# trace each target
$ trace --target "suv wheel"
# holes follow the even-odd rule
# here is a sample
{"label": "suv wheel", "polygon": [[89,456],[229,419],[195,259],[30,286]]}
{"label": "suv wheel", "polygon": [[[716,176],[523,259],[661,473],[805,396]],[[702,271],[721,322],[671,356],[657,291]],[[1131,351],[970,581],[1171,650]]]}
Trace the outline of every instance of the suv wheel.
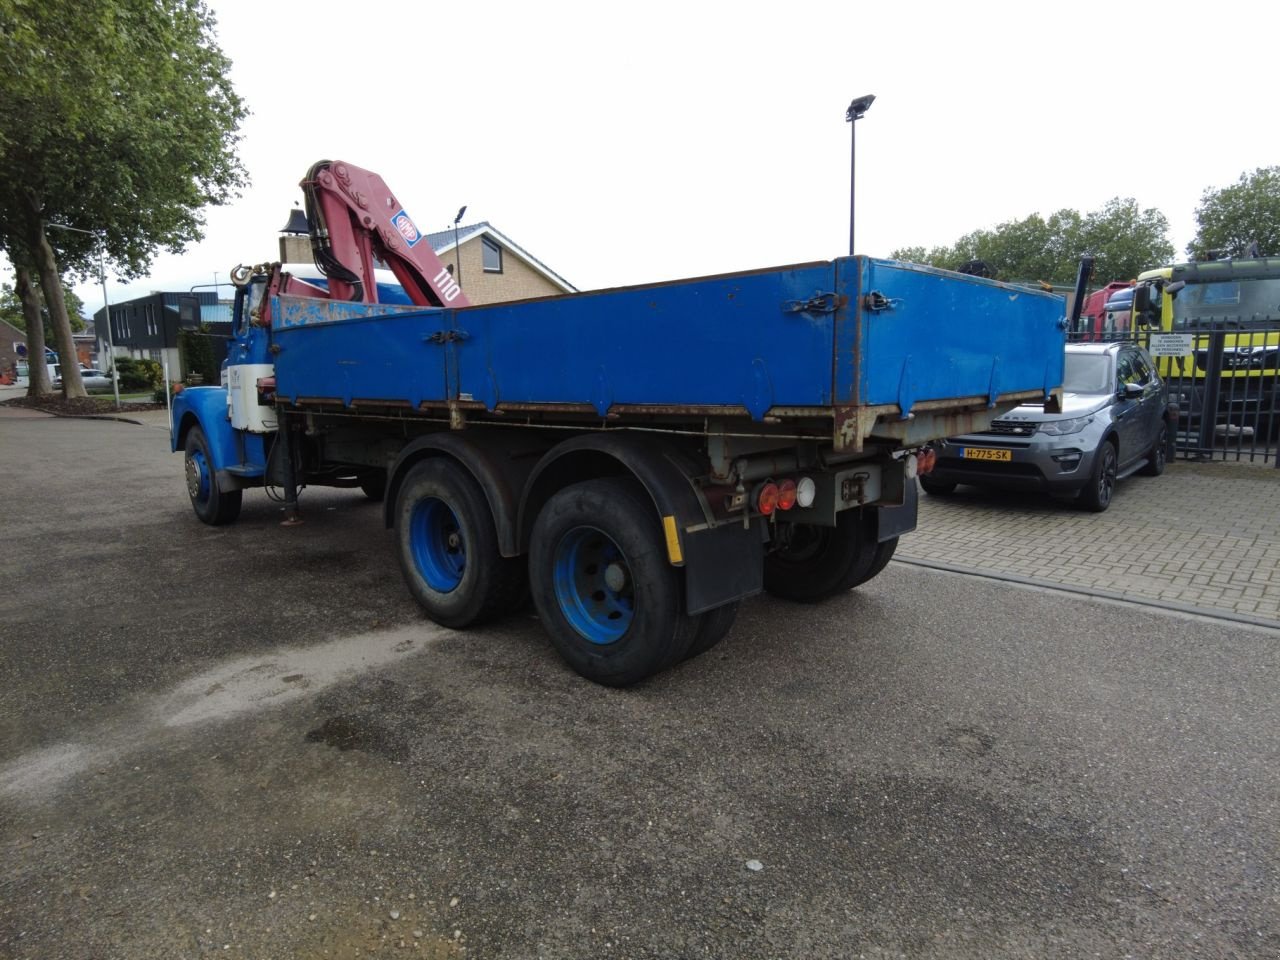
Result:
{"label": "suv wheel", "polygon": [[1163,473],[1166,465],[1168,437],[1168,424],[1162,423],[1157,437],[1147,456],[1147,464],[1140,470],[1145,476],[1158,476]]}
{"label": "suv wheel", "polygon": [[1104,441],[1097,453],[1091,478],[1080,494],[1081,506],[1092,512],[1104,512],[1110,505],[1114,491],[1118,468],[1118,459],[1115,445],[1109,441]]}

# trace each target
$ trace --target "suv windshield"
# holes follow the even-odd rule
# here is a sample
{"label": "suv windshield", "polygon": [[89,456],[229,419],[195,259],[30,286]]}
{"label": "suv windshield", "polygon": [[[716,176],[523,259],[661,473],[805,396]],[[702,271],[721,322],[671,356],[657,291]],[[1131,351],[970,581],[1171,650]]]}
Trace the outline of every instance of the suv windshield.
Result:
{"label": "suv windshield", "polygon": [[1063,386],[1064,392],[1084,394],[1109,394],[1114,388],[1114,377],[1109,356],[1105,354],[1085,354],[1068,352],[1065,357],[1064,380]]}
{"label": "suv windshield", "polygon": [[1189,283],[1173,297],[1173,329],[1185,329],[1224,323],[1229,326],[1273,324],[1280,318],[1280,279],[1243,279],[1221,282]]}

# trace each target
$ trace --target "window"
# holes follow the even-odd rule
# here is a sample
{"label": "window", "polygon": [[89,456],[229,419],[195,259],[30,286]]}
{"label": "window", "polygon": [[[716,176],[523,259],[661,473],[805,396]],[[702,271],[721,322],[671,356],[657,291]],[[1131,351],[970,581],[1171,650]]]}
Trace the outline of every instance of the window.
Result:
{"label": "window", "polygon": [[1140,353],[1135,352],[1133,355],[1134,368],[1137,376],[1137,381],[1145,386],[1158,379],[1149,361]]}
{"label": "window", "polygon": [[1125,384],[1131,382],[1136,382],[1133,364],[1133,357],[1130,351],[1123,351],[1118,355],[1116,368],[1117,386],[1121,387]]}
{"label": "window", "polygon": [[1280,314],[1280,279],[1273,278],[1249,278],[1238,281],[1205,283],[1191,283],[1173,295],[1173,326],[1175,330],[1218,325],[1239,326],[1254,326],[1273,325]]}
{"label": "window", "polygon": [[1065,356],[1064,391],[1072,393],[1092,394],[1105,393],[1112,389],[1112,385],[1108,382],[1111,375],[1111,365],[1106,355],[1073,353],[1069,352]]}
{"label": "window", "polygon": [[482,245],[483,267],[484,272],[497,273],[503,273],[502,256],[502,249],[498,244],[487,237],[481,237]]}
{"label": "window", "polygon": [[1137,351],[1132,349],[1126,349],[1118,356],[1117,367],[1118,379],[1121,386],[1129,384],[1137,384],[1145,387],[1151,381],[1152,373],[1151,368]]}

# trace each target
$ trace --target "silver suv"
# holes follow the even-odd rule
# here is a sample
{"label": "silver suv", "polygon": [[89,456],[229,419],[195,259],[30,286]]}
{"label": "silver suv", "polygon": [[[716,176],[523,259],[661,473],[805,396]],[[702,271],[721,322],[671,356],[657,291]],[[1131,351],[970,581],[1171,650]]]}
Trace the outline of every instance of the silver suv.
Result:
{"label": "silver suv", "polygon": [[1047,413],[1041,404],[1024,404],[993,422],[988,431],[950,438],[933,445],[938,457],[934,471],[919,480],[924,491],[939,496],[953,492],[959,483],[1045,491],[1056,495],[1075,497],[1083,508],[1098,512],[1109,508],[1116,480],[1138,471],[1155,477],[1164,471],[1170,434],[1167,390],[1146,350],[1132,343],[1081,343],[1066,346],[1062,413]]}

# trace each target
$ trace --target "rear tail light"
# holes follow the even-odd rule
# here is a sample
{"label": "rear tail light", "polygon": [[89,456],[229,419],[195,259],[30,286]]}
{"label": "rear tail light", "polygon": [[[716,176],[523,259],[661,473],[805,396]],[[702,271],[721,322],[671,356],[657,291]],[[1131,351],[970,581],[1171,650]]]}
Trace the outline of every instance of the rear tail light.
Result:
{"label": "rear tail light", "polygon": [[792,509],[796,505],[797,499],[797,486],[796,482],[790,479],[785,479],[778,484],[778,509],[785,511]]}
{"label": "rear tail light", "polygon": [[779,504],[779,488],[775,483],[769,482],[760,487],[757,496],[757,508],[762,515],[768,516],[774,513]]}

